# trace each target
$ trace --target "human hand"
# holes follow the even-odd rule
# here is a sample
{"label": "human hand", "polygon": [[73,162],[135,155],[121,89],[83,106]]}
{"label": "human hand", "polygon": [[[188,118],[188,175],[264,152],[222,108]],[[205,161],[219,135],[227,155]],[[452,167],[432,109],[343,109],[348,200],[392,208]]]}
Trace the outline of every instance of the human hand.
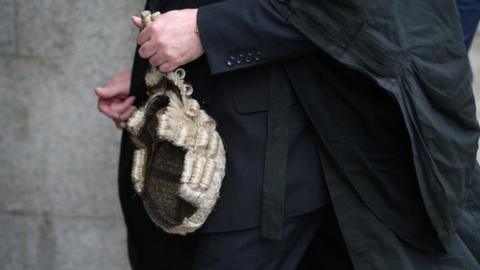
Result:
{"label": "human hand", "polygon": [[140,46],[139,51],[139,55],[143,58],[148,60],[152,66],[159,67],[160,71],[165,72],[173,71],[178,67],[194,60],[201,56],[204,52],[197,30],[197,25],[196,21],[197,15],[197,9],[184,9],[180,10],[173,10],[160,15],[150,24],[144,28],[141,18],[137,16],[132,16],[132,21],[139,29],[143,29],[137,37],[137,41]]}
{"label": "human hand", "polygon": [[102,87],[96,87],[95,92],[98,97],[98,110],[113,120],[118,128],[121,129],[126,126],[126,122],[134,112],[135,108],[133,104],[135,97],[129,95],[132,70],[127,70],[117,74]]}

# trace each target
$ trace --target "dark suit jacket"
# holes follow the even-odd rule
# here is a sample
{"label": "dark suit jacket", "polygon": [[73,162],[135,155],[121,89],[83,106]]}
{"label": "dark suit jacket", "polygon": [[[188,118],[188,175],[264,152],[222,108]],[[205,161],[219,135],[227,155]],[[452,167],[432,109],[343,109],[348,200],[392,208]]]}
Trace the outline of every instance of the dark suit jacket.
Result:
{"label": "dark suit jacket", "polygon": [[[165,12],[169,10],[202,5],[199,11],[198,24],[206,54],[183,67],[187,71],[186,81],[192,84],[194,88],[193,96],[199,101],[201,105],[217,122],[217,128],[224,141],[227,158],[226,173],[220,193],[220,198],[211,214],[199,232],[216,232],[236,230],[259,226],[262,206],[262,186],[267,130],[268,93],[273,79],[282,81],[291,93],[290,104],[286,104],[285,110],[289,110],[288,123],[288,149],[287,180],[284,216],[288,217],[315,210],[328,202],[328,196],[315,144],[315,132],[311,123],[300,105],[286,74],[275,78],[271,76],[272,65],[281,65],[278,61],[283,57],[287,59],[303,54],[314,53],[316,47],[296,30],[291,28],[268,1],[239,1],[226,3],[191,2],[151,0],[146,4],[148,10]],[[132,147],[126,139],[122,142],[122,156],[120,172],[121,184],[122,203],[126,209],[132,200],[133,192],[129,186],[130,182],[129,172]],[[137,53],[134,62],[131,93],[137,97],[136,104],[141,104],[145,99],[145,87],[143,78],[148,62],[140,58]],[[136,222],[134,218],[128,218],[130,211],[143,212],[144,209],[124,210],[128,224]],[[230,24],[218,23],[224,20],[220,16],[237,21]],[[250,17],[249,12],[253,9],[258,10],[257,18]],[[247,34],[254,25],[260,32]],[[275,33],[275,36],[265,36],[266,33]]]}

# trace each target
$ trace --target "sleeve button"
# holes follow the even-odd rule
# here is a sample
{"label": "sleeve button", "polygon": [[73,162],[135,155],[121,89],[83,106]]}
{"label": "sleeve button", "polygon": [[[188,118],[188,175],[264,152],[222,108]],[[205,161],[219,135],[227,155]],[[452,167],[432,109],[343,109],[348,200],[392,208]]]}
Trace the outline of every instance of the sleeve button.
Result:
{"label": "sleeve button", "polygon": [[230,67],[233,65],[233,62],[231,61],[227,61],[226,64],[229,68]]}

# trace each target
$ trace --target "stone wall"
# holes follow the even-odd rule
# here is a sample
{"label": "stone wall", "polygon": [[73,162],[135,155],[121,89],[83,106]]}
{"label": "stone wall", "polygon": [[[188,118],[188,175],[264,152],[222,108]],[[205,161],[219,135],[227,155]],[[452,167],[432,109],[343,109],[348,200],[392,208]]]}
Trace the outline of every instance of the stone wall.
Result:
{"label": "stone wall", "polygon": [[[474,80],[473,87],[475,91],[476,98],[477,104],[477,118],[479,118],[480,120],[480,95],[479,97],[480,91],[480,37],[480,26],[477,30],[476,37],[473,42],[470,50],[469,55],[473,71],[474,71]],[[479,154],[480,156],[480,151]]]}
{"label": "stone wall", "polygon": [[[114,128],[113,123],[98,113],[93,88],[102,84],[114,74],[131,66],[135,44],[136,29],[130,24],[130,16],[143,9],[144,0],[69,1],[65,0],[0,0],[0,270],[114,270],[128,269],[125,242],[125,230],[120,211],[117,194],[116,171],[118,159],[120,132]],[[480,39],[476,39],[471,52],[472,65],[478,75],[480,70]],[[480,77],[476,75],[475,89],[480,89]]]}
{"label": "stone wall", "polygon": [[0,0],[0,202],[0,270],[36,269],[41,270],[89,270],[128,269],[125,244],[126,236],[118,199],[116,182],[120,134],[111,121],[97,111],[93,88],[101,85],[115,73],[131,67],[135,46],[136,30],[129,18],[143,9],[145,0],[70,1],[66,0]]}

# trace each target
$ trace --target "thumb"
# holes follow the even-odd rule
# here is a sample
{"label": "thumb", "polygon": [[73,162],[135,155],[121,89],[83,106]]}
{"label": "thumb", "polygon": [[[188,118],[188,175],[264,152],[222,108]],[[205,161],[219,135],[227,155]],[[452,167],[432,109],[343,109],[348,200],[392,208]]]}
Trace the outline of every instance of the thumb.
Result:
{"label": "thumb", "polygon": [[140,17],[136,16],[133,16],[131,17],[132,21],[137,28],[142,29],[143,29],[143,23]]}
{"label": "thumb", "polygon": [[98,87],[96,88],[95,89],[95,93],[98,97],[106,99],[107,98],[109,98],[110,94],[109,96],[108,90],[103,87]]}
{"label": "thumb", "polygon": [[94,89],[96,94],[99,98],[107,99],[111,99],[109,98],[124,96],[120,93],[115,88],[109,87],[98,87]]}

